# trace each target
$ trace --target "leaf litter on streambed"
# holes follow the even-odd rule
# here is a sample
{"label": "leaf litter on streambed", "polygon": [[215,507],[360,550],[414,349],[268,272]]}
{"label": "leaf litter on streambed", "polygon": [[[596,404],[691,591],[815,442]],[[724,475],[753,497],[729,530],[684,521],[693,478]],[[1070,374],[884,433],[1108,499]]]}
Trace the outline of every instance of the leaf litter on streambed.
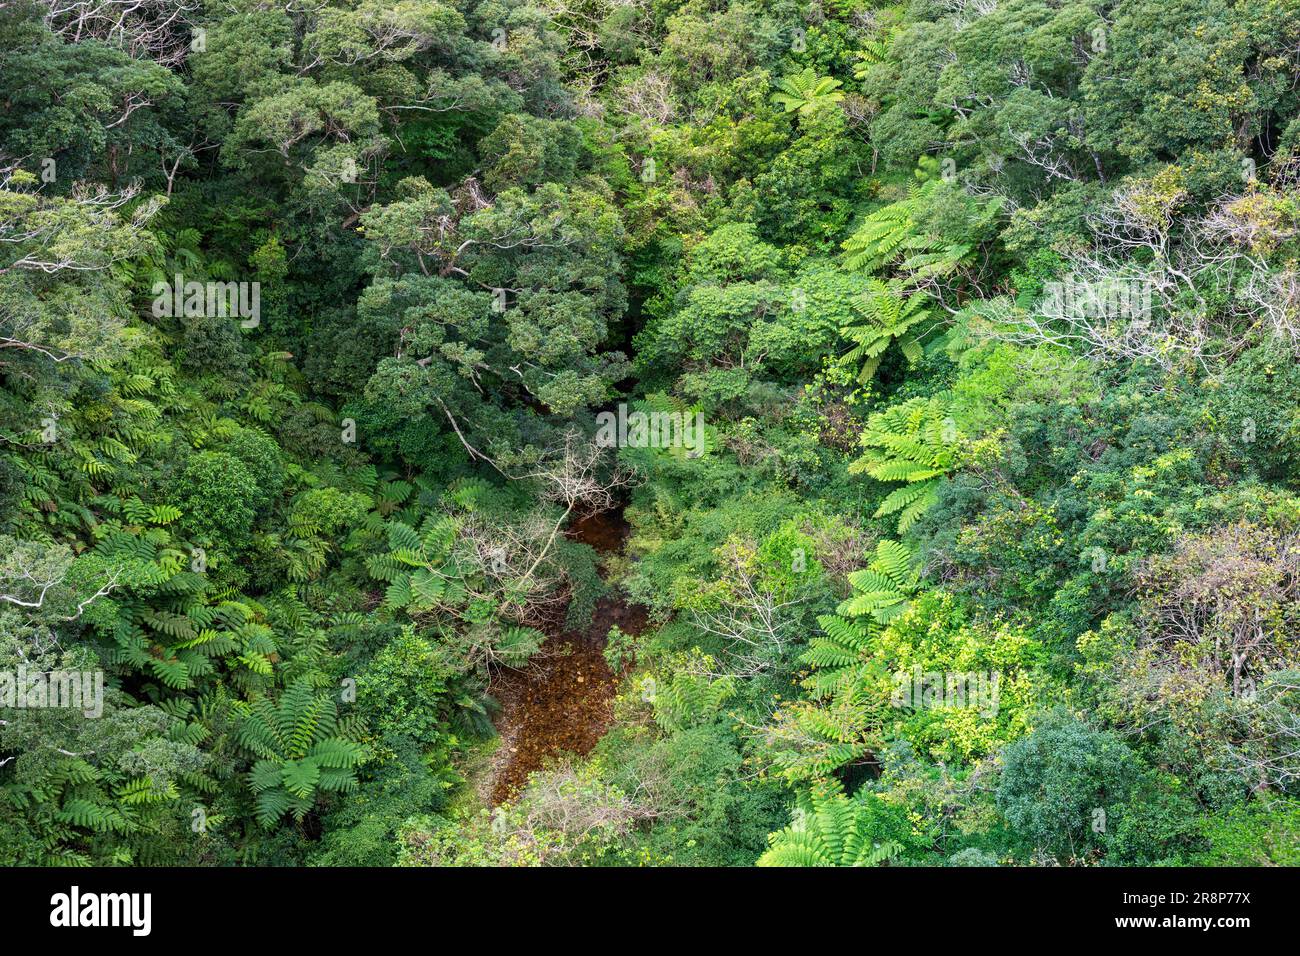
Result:
{"label": "leaf litter on streambed", "polygon": [[[602,654],[610,628],[616,626],[629,635],[639,634],[646,624],[646,608],[626,603],[620,595],[610,594],[598,601],[590,625],[578,631],[552,630],[533,659],[522,669],[504,669],[494,676],[489,689],[501,706],[495,722],[501,743],[493,762],[490,803],[497,805],[518,792],[531,772],[543,769],[562,754],[587,755],[609,727],[620,674],[613,673]],[[629,530],[620,510],[592,514],[577,520],[567,533],[570,538],[591,545],[601,556],[620,553]]]}

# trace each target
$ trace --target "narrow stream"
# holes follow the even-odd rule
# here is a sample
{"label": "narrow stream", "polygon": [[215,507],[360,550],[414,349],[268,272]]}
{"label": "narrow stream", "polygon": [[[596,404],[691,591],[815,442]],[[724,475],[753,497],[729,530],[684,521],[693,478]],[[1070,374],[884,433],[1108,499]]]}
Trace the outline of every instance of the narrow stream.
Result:
{"label": "narrow stream", "polygon": [[[552,759],[563,753],[587,755],[610,725],[619,676],[611,671],[603,656],[607,633],[615,625],[628,634],[639,634],[646,624],[645,608],[627,602],[616,591],[598,601],[591,624],[580,631],[552,630],[538,653],[523,670],[501,670],[488,689],[501,705],[495,724],[502,741],[493,765],[491,800],[493,806],[507,799],[525,783],[530,772],[545,768]],[[571,539],[587,543],[603,556],[621,553],[630,530],[620,508],[582,517],[566,532]]]}

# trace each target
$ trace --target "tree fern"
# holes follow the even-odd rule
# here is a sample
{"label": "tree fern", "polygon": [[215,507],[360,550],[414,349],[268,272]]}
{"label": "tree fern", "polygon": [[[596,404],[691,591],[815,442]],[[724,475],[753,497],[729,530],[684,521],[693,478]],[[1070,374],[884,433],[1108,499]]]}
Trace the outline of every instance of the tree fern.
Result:
{"label": "tree fern", "polygon": [[848,576],[854,592],[840,604],[835,614],[822,615],[817,619],[822,633],[812,638],[799,660],[810,668],[802,683],[813,698],[783,707],[775,716],[763,741],[777,773],[792,782],[822,780],[883,744],[882,729],[887,722],[890,701],[879,690],[887,685],[884,662],[875,652],[875,642],[885,625],[904,610],[920,585],[912,551],[896,541],[880,541],[870,566]]}
{"label": "tree fern", "polygon": [[758,865],[763,867],[878,866],[898,855],[903,846],[891,839],[875,839],[868,810],[864,803],[833,789],[804,796],[796,807],[791,825],[771,836],[769,849],[759,858]]}
{"label": "tree fern", "polygon": [[912,553],[906,546],[892,541],[880,541],[874,559],[867,569],[851,573],[848,577],[854,593],[840,604],[836,614],[819,615],[818,623],[823,633],[812,638],[800,659],[813,670],[802,684],[819,697],[831,697],[848,692],[859,686],[870,671],[879,667],[872,654],[873,641],[883,627],[906,608],[919,583]]}
{"label": "tree fern", "polygon": [[735,682],[730,676],[714,679],[704,675],[678,671],[667,680],[659,683],[655,690],[653,704],[655,720],[663,730],[670,733],[718,715],[722,706],[735,692]]}
{"label": "tree fern", "polygon": [[854,66],[854,77],[859,80],[865,79],[873,66],[884,63],[890,59],[892,54],[892,44],[894,36],[892,31],[886,33],[877,39],[869,39],[865,41],[862,48],[858,51],[859,63]]}
{"label": "tree fern", "polygon": [[250,771],[249,782],[256,799],[258,821],[268,828],[289,812],[299,821],[310,811],[320,791],[344,791],[356,787],[355,769],[362,759],[362,746],[349,739],[335,735],[337,720],[335,705],[330,697],[316,691],[308,680],[299,678],[282,692],[278,702],[264,696],[243,707],[244,715],[237,728],[236,740],[246,750],[258,758]]}
{"label": "tree fern", "polygon": [[895,343],[910,366],[921,360],[923,352],[920,340],[925,331],[914,328],[933,317],[929,296],[921,293],[906,294],[904,282],[896,279],[887,282],[872,278],[866,291],[854,302],[862,320],[841,328],[841,335],[856,344],[844,357],[844,361],[856,365],[861,363],[858,380],[865,383],[873,378],[885,353]]}
{"label": "tree fern", "polygon": [[905,199],[885,206],[869,214],[855,233],[842,243],[845,265],[850,269],[876,270],[893,260],[905,243],[914,242],[918,237],[915,215],[928,195],[919,185],[911,184]]}
{"label": "tree fern", "polygon": [[935,503],[943,478],[956,467],[959,451],[958,434],[954,420],[949,416],[947,403],[942,398],[913,399],[872,415],[860,439],[867,451],[848,467],[851,473],[865,473],[880,481],[905,483],[885,498],[875,512],[876,517],[898,514],[897,529],[904,534],[926,510]]}
{"label": "tree fern", "polygon": [[776,81],[774,85],[777,91],[773,96],[774,103],[787,113],[797,112],[803,117],[827,105],[837,102],[843,98],[843,93],[839,91],[841,81],[828,77],[818,77],[812,68],[807,68],[798,73],[791,74]]}
{"label": "tree fern", "polygon": [[867,215],[855,233],[842,244],[847,268],[875,271],[895,263],[915,281],[920,278],[947,275],[970,262],[980,239],[987,234],[1003,208],[1000,199],[980,200],[957,190],[962,213],[945,228],[955,231],[940,236],[925,224],[925,212],[938,202],[944,191],[957,188],[936,176],[938,163],[931,157],[923,157],[915,174],[916,182],[910,184],[905,198],[880,208]]}
{"label": "tree fern", "polygon": [[828,700],[796,702],[785,706],[776,713],[772,722],[765,730],[762,745],[775,773],[791,783],[824,780],[840,768],[859,760],[883,743],[878,731],[884,721],[883,707],[887,707],[889,702],[870,700],[850,687]]}
{"label": "tree fern", "polygon": [[[698,403],[689,403],[679,397],[660,392],[651,392],[642,399],[636,399],[631,402],[631,409],[647,416],[662,415],[676,416],[671,420],[680,423],[682,431],[669,436],[674,439],[661,446],[652,442],[649,447],[632,449],[627,453],[634,459],[654,460],[659,456],[666,456],[680,460],[701,458],[711,452],[717,445],[716,429],[707,425],[696,429],[691,423],[703,420],[703,406]],[[691,446],[686,445],[688,427],[695,430]]]}

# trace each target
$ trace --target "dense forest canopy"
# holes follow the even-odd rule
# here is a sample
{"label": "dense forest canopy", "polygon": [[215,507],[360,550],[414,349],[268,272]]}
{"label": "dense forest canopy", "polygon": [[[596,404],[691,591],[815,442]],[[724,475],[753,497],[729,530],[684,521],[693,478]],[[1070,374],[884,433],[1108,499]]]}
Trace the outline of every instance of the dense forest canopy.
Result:
{"label": "dense forest canopy", "polygon": [[[0,864],[11,865],[1262,865],[1300,862],[1300,8],[1293,0],[19,0],[0,1]],[[518,715],[542,701],[573,736],[540,745]]]}

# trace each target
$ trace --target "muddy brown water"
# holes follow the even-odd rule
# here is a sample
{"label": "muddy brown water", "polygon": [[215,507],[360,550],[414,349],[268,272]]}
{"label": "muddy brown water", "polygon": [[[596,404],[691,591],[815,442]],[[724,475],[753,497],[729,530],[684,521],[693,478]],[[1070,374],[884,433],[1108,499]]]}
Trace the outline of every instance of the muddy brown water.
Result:
{"label": "muddy brown water", "polygon": [[[494,805],[510,798],[525,782],[532,771],[543,769],[563,754],[587,755],[607,730],[613,718],[613,703],[620,676],[612,672],[602,654],[610,628],[616,625],[627,634],[639,634],[646,624],[646,611],[642,606],[629,604],[616,591],[599,600],[590,625],[578,631],[557,628],[550,630],[537,655],[522,669],[504,669],[495,675],[488,690],[501,705],[495,723],[501,739],[491,784],[491,800]],[[592,514],[575,521],[567,533],[570,538],[590,545],[602,556],[620,553],[630,530],[619,509]]]}

